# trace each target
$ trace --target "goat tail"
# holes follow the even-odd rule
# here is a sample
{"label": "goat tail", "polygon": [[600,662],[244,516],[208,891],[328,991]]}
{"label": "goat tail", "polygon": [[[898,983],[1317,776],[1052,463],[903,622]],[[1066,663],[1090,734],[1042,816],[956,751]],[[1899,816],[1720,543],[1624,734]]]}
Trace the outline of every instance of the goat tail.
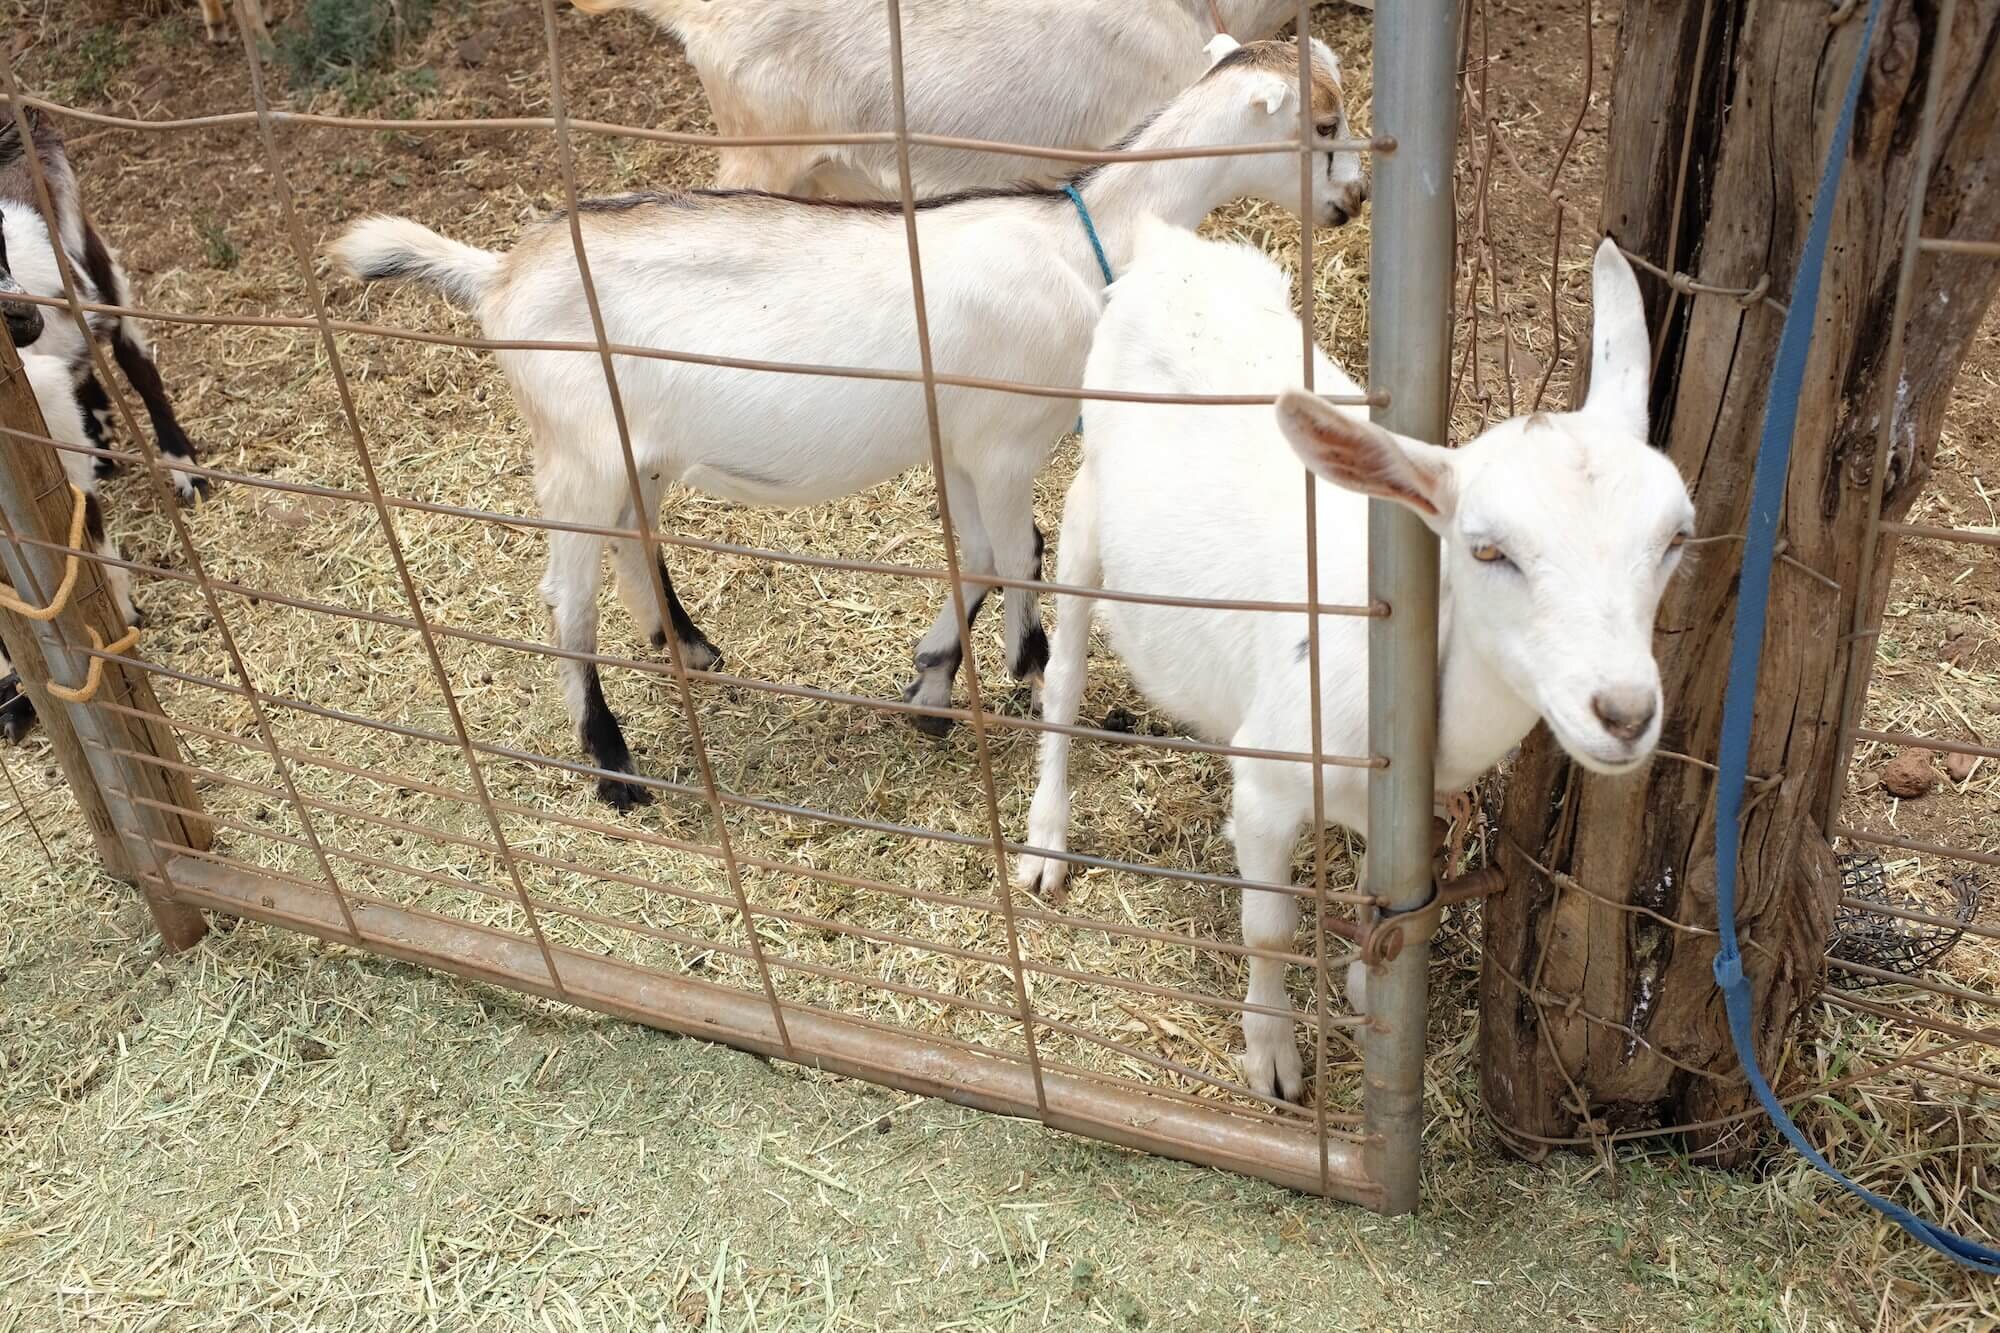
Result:
{"label": "goat tail", "polygon": [[330,245],[330,253],[341,270],[360,281],[411,280],[428,286],[462,309],[475,310],[497,275],[503,256],[456,241],[407,218],[377,215],[352,224]]}

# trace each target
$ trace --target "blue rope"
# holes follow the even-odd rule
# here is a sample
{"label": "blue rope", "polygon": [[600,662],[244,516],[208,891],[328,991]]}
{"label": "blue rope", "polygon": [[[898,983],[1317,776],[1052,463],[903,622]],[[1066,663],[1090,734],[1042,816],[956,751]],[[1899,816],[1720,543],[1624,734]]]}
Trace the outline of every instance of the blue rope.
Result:
{"label": "blue rope", "polygon": [[1114,280],[1114,275],[1088,209],[1074,184],[1065,183],[1061,189],[1071,200],[1090,243],[1105,284],[1110,285]]}
{"label": "blue rope", "polygon": [[[1065,183],[1061,188],[1072,202],[1093,250],[1104,281],[1107,287],[1113,283],[1114,275],[1088,209],[1074,184]],[[1076,433],[1080,434],[1083,429],[1083,419],[1080,413],[1075,426]]]}
{"label": "blue rope", "polygon": [[1754,1046],[1752,1000],[1739,949],[1736,920],[1736,878],[1740,847],[1740,819],[1778,524],[1835,199],[1881,0],[1870,0],[1859,47],[1818,187],[1789,310],[1782,328],[1756,462],[1723,715],[1715,818],[1718,927],[1721,942],[1712,969],[1724,998],[1732,1040],[1754,1095],[1782,1134],[1813,1166],[1927,1246],[1964,1265],[1988,1273],[2000,1273],[2000,1252],[1959,1236],[1858,1185],[1829,1164],[1804,1137],[1778,1101],[1758,1065]]}

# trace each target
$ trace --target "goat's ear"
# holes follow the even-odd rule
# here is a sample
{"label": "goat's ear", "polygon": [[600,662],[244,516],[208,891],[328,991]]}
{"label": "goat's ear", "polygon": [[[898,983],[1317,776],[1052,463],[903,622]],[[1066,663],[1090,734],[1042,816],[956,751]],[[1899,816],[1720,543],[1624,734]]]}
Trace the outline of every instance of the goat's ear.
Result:
{"label": "goat's ear", "polygon": [[1593,349],[1585,411],[1610,417],[1639,438],[1647,437],[1651,348],[1640,291],[1634,273],[1614,241],[1607,237],[1597,250],[1593,266]]}
{"label": "goat's ear", "polygon": [[1212,69],[1224,58],[1239,47],[1240,43],[1227,33],[1219,33],[1203,47],[1208,59],[1208,68]]}
{"label": "goat's ear", "polygon": [[1282,111],[1293,99],[1296,92],[1295,81],[1272,71],[1261,70],[1257,72],[1250,99],[1253,106],[1260,106],[1268,114],[1275,115]]}
{"label": "goat's ear", "polygon": [[1344,489],[1401,503],[1435,524],[1448,516],[1454,498],[1449,451],[1392,433],[1359,416],[1338,409],[1304,390],[1287,390],[1275,405],[1280,428],[1304,464],[1321,478]]}

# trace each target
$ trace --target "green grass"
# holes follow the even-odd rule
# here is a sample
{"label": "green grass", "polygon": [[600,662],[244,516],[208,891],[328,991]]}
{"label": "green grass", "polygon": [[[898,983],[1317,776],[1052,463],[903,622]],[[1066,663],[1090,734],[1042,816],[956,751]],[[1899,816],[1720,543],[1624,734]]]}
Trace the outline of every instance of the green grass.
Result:
{"label": "green grass", "polygon": [[[400,41],[420,35],[429,26],[434,0],[306,0],[299,12],[275,36],[276,52],[296,88],[316,88],[355,80],[386,61]],[[358,85],[363,92],[373,87],[364,81]]]}

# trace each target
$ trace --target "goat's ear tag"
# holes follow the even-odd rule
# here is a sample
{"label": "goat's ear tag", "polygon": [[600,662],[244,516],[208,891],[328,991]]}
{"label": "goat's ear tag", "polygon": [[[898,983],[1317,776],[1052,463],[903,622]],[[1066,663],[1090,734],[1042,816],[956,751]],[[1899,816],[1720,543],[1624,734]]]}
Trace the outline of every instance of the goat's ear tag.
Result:
{"label": "goat's ear tag", "polygon": [[1207,43],[1203,48],[1208,57],[1210,70],[1225,57],[1241,45],[1227,33],[1220,33]]}

